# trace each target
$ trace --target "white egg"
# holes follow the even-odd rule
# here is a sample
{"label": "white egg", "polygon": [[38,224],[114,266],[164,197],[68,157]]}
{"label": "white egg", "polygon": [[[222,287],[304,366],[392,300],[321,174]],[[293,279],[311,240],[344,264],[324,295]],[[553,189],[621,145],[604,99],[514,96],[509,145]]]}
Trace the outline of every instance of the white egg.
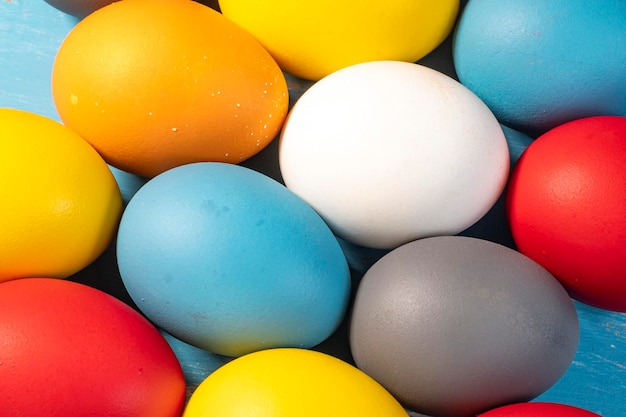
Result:
{"label": "white egg", "polygon": [[509,171],[509,153],[502,128],[490,110],[479,98],[453,78],[422,65],[395,61],[375,61],[350,66],[321,79],[305,92],[293,107],[284,126],[279,143],[279,163],[285,184],[318,211],[337,236],[355,244],[372,248],[389,249],[422,237],[457,234],[475,223],[493,206],[503,190]]}

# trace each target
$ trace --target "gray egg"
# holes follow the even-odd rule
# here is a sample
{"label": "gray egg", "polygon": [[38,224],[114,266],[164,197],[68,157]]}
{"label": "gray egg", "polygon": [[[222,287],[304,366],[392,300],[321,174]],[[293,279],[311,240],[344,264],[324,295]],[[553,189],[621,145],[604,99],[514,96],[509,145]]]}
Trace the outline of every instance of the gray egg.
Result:
{"label": "gray egg", "polygon": [[364,274],[357,290],[350,320],[349,339],[351,351],[356,365],[383,385],[408,409],[434,417],[468,417],[504,404],[531,400],[544,392],[560,379],[570,365],[578,347],[579,329],[578,317],[572,300],[555,278],[541,266],[513,249],[489,241],[463,236],[441,236],[422,239],[402,245],[384,256]]}

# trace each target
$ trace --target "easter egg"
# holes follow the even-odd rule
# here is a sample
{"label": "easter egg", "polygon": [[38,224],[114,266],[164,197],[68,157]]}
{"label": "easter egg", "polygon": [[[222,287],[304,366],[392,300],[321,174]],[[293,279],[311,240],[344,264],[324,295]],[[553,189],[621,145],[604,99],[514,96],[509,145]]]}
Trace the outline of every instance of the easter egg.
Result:
{"label": "easter egg", "polygon": [[313,347],[331,335],[340,323],[346,310],[351,286],[348,264],[339,245],[329,228],[312,208],[280,183],[254,170],[226,163],[208,162],[191,164],[171,169],[150,180],[131,199],[122,217],[117,240],[118,265],[125,287],[142,312],[166,332],[187,343],[221,355],[235,356],[270,347]]}
{"label": "easter egg", "polygon": [[575,120],[556,127],[538,138],[526,149],[513,171],[507,193],[507,213],[513,237],[519,250],[542,265],[558,278],[575,299],[597,307],[626,313],[626,178],[626,117],[610,116],[598,116]]}
{"label": "easter egg", "polygon": [[5,416],[39,417],[76,416],[145,417],[178,417],[182,411],[185,399],[185,380],[176,357],[157,329],[135,310],[112,296],[91,287],[71,281],[48,278],[25,278],[0,283],[0,386],[2,409],[1,414]]}
{"label": "easter egg", "polygon": [[[491,209],[478,221],[458,235],[475,237],[492,241],[515,249],[515,246],[509,228],[506,216],[505,204],[506,188]],[[340,244],[351,268],[361,274],[366,272],[373,264],[390,251],[390,249],[376,249],[356,245],[343,239],[337,238]],[[501,126],[504,133],[509,151],[510,166],[513,167],[523,152],[533,139],[527,135],[503,125]]]}
{"label": "easter egg", "polygon": [[327,354],[305,349],[279,348],[254,352],[235,359],[219,368],[205,379],[192,395],[184,412],[183,417],[218,416],[241,417],[289,417],[293,416],[308,417],[356,417],[367,416],[406,417],[407,413],[392,395],[373,379],[352,365]]}
{"label": "easter egg", "polygon": [[626,50],[623,46],[626,38],[626,6],[623,2],[608,0],[589,2],[561,0],[508,0],[495,2],[487,0],[471,0],[460,16],[454,35],[453,60],[460,81],[479,96],[490,108],[503,124],[536,136],[563,123],[579,118],[600,115],[626,115],[626,79],[623,75],[626,70]]}
{"label": "easter egg", "polygon": [[574,304],[561,284],[543,267],[513,249],[481,239],[461,236],[440,236],[420,239],[398,247],[383,257],[365,273],[357,290],[350,322],[349,343],[356,365],[383,385],[408,409],[434,417],[467,417],[507,403],[530,400],[546,391],[566,372],[576,352],[579,338],[579,324]]}
{"label": "easter egg", "polygon": [[598,414],[576,407],[565,404],[542,402],[529,402],[527,403],[520,403],[512,404],[496,408],[487,412],[480,414],[479,417],[542,417],[546,416],[555,417],[600,417]]}
{"label": "easter egg", "polygon": [[279,132],[287,112],[289,101],[285,77],[276,62],[256,39],[212,8],[194,1],[182,0],[124,0],[103,7],[80,21],[68,34],[58,49],[52,69],[51,84],[54,104],[62,121],[92,144],[109,164],[121,170],[144,177],[152,177],[170,168],[187,163],[206,161],[239,163],[258,153],[270,143]]}
{"label": "easter egg", "polygon": [[345,1],[322,0],[314,1],[266,0],[262,2],[246,0],[220,0],[221,11],[224,15],[256,37],[272,55],[285,71],[300,78],[317,80],[337,70],[356,63],[378,60],[396,60],[415,62],[432,51],[446,38],[453,28],[459,9],[459,0],[420,1],[406,0],[391,2],[349,0]]}
{"label": "easter egg", "polygon": [[452,78],[422,65],[397,61],[378,61],[358,64],[340,70],[322,79],[306,90],[290,111],[279,140],[279,163],[284,181],[288,188],[310,204],[324,219],[338,237],[357,245],[379,249],[389,249],[418,238],[435,235],[459,233],[480,219],[494,204],[504,188],[509,170],[509,155],[505,136],[497,120],[486,106],[472,93]]}
{"label": "easter egg", "polygon": [[2,192],[2,204],[0,210],[0,282],[11,279],[34,276],[65,278],[85,268],[103,253],[115,236],[122,209],[122,199],[115,179],[105,162],[92,146],[70,129],[51,119],[34,113],[13,109],[0,109],[0,188]]}

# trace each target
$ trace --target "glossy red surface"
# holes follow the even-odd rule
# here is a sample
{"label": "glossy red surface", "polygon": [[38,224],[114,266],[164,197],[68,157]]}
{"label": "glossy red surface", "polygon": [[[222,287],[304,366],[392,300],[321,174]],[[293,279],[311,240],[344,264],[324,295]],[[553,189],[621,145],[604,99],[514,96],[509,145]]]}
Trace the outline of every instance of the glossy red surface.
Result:
{"label": "glossy red surface", "polygon": [[622,312],[626,310],[626,172],[626,117],[602,116],[581,119],[564,124],[540,136],[527,148],[514,169],[509,184],[507,205],[512,234],[519,250],[546,268],[557,277],[576,299],[598,307]]}

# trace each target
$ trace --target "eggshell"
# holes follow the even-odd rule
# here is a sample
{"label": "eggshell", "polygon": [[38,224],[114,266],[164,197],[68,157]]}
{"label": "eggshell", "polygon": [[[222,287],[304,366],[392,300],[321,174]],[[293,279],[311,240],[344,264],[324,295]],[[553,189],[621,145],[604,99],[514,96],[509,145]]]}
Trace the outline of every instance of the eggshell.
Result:
{"label": "eggshell", "polygon": [[181,368],[172,350],[156,328],[135,310],[108,294],[79,283],[51,278],[24,278],[0,284],[0,414],[4,416],[37,417],[88,416],[129,417],[179,417],[185,400],[185,382]]}
{"label": "eggshell", "polygon": [[600,417],[598,414],[576,407],[565,404],[542,402],[529,402],[527,403],[518,403],[496,408],[480,415],[479,417],[542,417],[546,416],[555,417]]}
{"label": "eggshell", "polygon": [[[496,202],[483,217],[467,229],[457,234],[464,236],[475,237],[488,240],[515,249],[515,244],[513,240],[506,215],[505,199],[506,195],[506,188]],[[377,261],[389,252],[389,249],[375,249],[353,244],[339,237],[338,240],[351,268],[357,272],[363,274]],[[531,137],[501,124],[509,151],[510,166],[514,167],[522,153],[533,141]]]}
{"label": "eggshell", "polygon": [[329,337],[340,323],[347,307],[351,285],[348,265],[339,245],[329,228],[314,210],[280,183],[256,171],[236,165],[209,162],[185,165],[168,171],[152,179],[133,196],[122,217],[117,240],[118,265],[125,287],[142,312],[166,332],[187,343],[221,355],[235,356],[270,347],[312,347]]}
{"label": "eggshell", "polygon": [[335,72],[311,86],[294,105],[284,126],[279,145],[279,163],[286,186],[306,201],[323,217],[337,236],[357,245],[379,249],[390,249],[412,240],[427,236],[459,233],[480,219],[493,205],[503,190],[509,172],[509,156],[505,137],[499,124],[487,107],[472,93],[452,78],[437,71],[418,64],[394,61],[376,61],[354,65]]}
{"label": "eggshell", "polygon": [[488,0],[471,0],[460,16],[454,35],[453,60],[460,81],[479,96],[491,109],[502,123],[535,136],[568,121],[583,117],[599,115],[626,115],[626,49],[624,45],[626,38],[626,5],[621,1],[601,0],[592,2],[561,0],[505,0],[496,2]]}
{"label": "eggshell", "polygon": [[267,349],[239,357],[224,365],[206,378],[192,395],[184,412],[184,417],[226,416],[231,417],[359,417],[363,416],[406,417],[406,412],[396,399],[376,381],[352,365],[328,354],[306,349],[282,348],[278,349]]}
{"label": "eggshell", "polygon": [[567,293],[555,278],[541,266],[513,249],[488,241],[464,236],[440,236],[413,241],[391,251],[370,268],[363,277],[357,291],[351,318],[349,338],[351,350],[357,366],[381,383],[407,408],[434,417],[466,417],[511,402],[528,401],[550,388],[567,370],[576,352],[579,338],[579,327],[576,310]]}
{"label": "eggshell", "polygon": [[[493,206],[482,218],[467,229],[459,233],[458,235],[475,237],[492,241],[515,249],[515,246],[506,217],[505,200],[505,192],[503,192]],[[360,246],[339,238],[338,240],[352,269],[360,273],[366,272],[373,264],[390,251],[389,249],[376,249]],[[522,153],[533,140],[530,136],[501,124],[506,139],[510,157],[510,166],[512,167],[516,164]]]}
{"label": "eggshell", "polygon": [[448,35],[454,26],[459,8],[459,0],[418,1],[412,0],[396,0],[392,2],[383,2],[375,0],[327,0],[305,1],[281,0],[220,0],[221,11],[228,18],[257,38],[272,55],[286,72],[298,77],[313,80],[318,80],[329,73],[353,64],[383,59],[414,62],[432,52]]}
{"label": "eggshell", "polygon": [[527,148],[513,171],[507,193],[507,213],[513,237],[519,250],[542,265],[558,278],[574,298],[597,307],[626,313],[626,117],[610,116],[599,116],[575,120],[552,129],[537,139]]}

